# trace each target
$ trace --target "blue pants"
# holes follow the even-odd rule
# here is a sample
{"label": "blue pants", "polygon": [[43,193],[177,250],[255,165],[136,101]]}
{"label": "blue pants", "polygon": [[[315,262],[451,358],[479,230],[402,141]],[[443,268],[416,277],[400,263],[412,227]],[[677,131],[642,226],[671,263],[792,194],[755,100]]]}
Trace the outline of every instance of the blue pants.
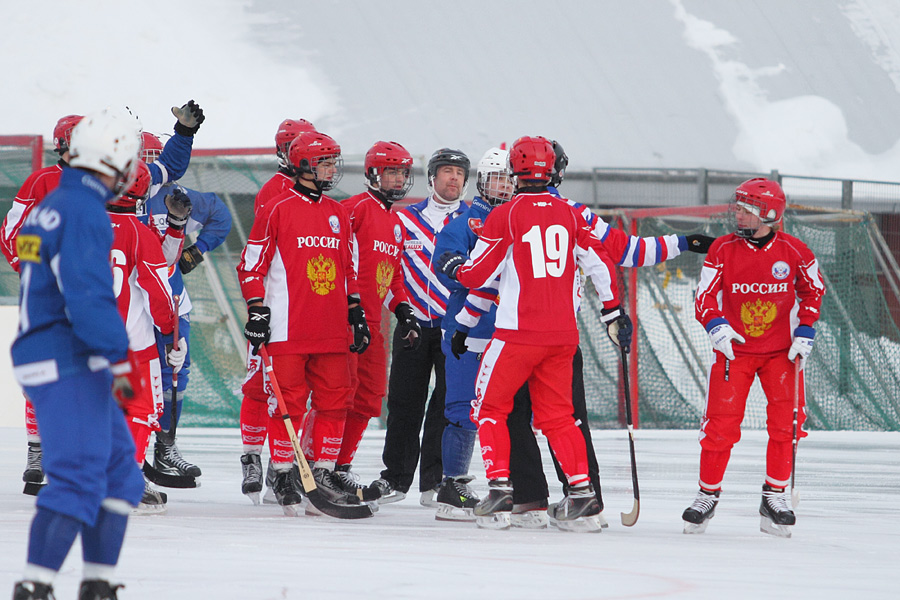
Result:
{"label": "blue pants", "polygon": [[[185,338],[188,345],[188,351],[186,355],[184,364],[178,375],[178,391],[183,392],[188,384],[191,361],[190,346],[190,314],[179,316],[179,338]],[[157,350],[160,357],[163,388],[164,392],[172,388],[172,368],[167,364],[165,344],[162,335],[155,328]]]}
{"label": "blue pants", "polygon": [[475,397],[475,385],[480,363],[480,354],[468,351],[461,355],[459,359],[453,356],[450,345],[450,334],[444,330],[441,347],[446,357],[445,362],[445,375],[447,387],[444,412],[447,419],[450,423],[462,428],[475,431],[478,427],[470,420],[471,402]]}
{"label": "blue pants", "polygon": [[42,438],[43,466],[50,484],[37,497],[37,506],[70,516],[88,525],[94,525],[100,510],[101,502],[107,498],[121,499],[136,507],[142,496],[144,488],[143,476],[134,458],[136,450],[122,411],[110,393],[112,377],[108,370],[94,373],[88,372],[66,377],[54,383],[24,388],[34,405]]}

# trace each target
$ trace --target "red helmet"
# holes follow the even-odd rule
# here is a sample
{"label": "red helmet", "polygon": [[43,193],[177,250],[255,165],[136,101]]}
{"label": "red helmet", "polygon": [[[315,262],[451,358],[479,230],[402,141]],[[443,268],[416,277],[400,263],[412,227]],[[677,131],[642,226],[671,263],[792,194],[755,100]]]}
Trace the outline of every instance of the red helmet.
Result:
{"label": "red helmet", "polygon": [[546,183],[550,182],[553,176],[556,157],[553,145],[548,139],[539,136],[533,137],[525,136],[516,140],[510,150],[510,165],[512,173],[518,180],[534,181]]}
{"label": "red helmet", "polygon": [[141,160],[149,164],[155,161],[163,151],[163,145],[159,137],[149,132],[144,131],[142,134],[142,148],[140,156]]}
{"label": "red helmet", "polygon": [[144,203],[148,199],[150,190],[152,183],[152,177],[149,169],[147,165],[144,161],[138,161],[135,171],[135,178],[130,188],[120,196],[108,202],[109,205],[126,208],[133,208]]}
{"label": "red helmet", "polygon": [[[318,188],[323,191],[331,190],[336,186],[343,174],[343,166],[340,147],[334,139],[327,135],[316,131],[306,131],[298,134],[290,145],[288,155],[289,161],[297,177],[306,174],[312,174]],[[317,168],[320,162],[329,159],[333,160],[334,170],[327,179],[319,179],[320,175]]]}
{"label": "red helmet", "polygon": [[777,182],[764,178],[755,178],[744,182],[737,187],[735,193],[735,202],[758,216],[766,225],[774,225],[781,220],[786,204],[786,197],[781,187]]}
{"label": "red helmet", "polygon": [[306,131],[316,131],[314,125],[310,122],[304,119],[285,119],[279,126],[275,136],[276,154],[280,157],[286,157],[291,143],[299,133]]}
{"label": "red helmet", "polygon": [[[371,188],[378,190],[389,200],[396,201],[404,198],[413,185],[413,176],[412,171],[413,159],[410,153],[399,143],[394,142],[378,141],[366,153],[364,165],[365,175]],[[394,189],[383,189],[381,177],[384,170],[389,168],[405,171],[406,178],[402,188]]]}
{"label": "red helmet", "polygon": [[57,153],[61,155],[68,152],[70,143],[72,130],[84,117],[80,115],[68,115],[59,119],[54,129],[53,134],[55,148]]}

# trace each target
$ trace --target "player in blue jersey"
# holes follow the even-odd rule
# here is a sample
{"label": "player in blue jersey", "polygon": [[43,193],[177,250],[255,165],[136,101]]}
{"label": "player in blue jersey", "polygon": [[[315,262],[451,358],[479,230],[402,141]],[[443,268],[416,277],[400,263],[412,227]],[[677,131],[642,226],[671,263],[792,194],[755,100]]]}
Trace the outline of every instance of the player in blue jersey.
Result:
{"label": "player in blue jersey", "polygon": [[140,150],[140,122],[129,112],[109,109],[85,116],[72,132],[69,169],[63,170],[59,186],[31,211],[17,237],[17,253],[20,260],[19,329],[11,350],[15,376],[34,405],[43,441],[43,464],[50,482],[37,498],[23,580],[15,584],[13,600],[52,600],[52,583],[77,537],[80,533],[85,572],[78,597],[105,600],[117,597],[113,577],[131,508],[139,504],[145,485],[134,459],[135,448],[120,406],[136,396],[143,386],[116,303],[109,260],[113,235],[105,204],[129,188]]}

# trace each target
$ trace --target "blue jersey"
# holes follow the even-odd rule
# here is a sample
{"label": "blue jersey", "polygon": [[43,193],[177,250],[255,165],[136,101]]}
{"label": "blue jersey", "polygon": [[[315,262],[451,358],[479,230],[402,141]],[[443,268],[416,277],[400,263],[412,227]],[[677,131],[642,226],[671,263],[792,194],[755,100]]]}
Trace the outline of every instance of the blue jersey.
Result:
{"label": "blue jersey", "polygon": [[186,171],[189,165],[192,148],[193,136],[184,136],[176,133],[167,140],[159,157],[152,163],[148,164],[151,175],[153,186],[157,186],[180,179]]}
{"label": "blue jersey", "polygon": [[82,169],[63,169],[59,185],[28,215],[17,239],[20,260],[19,327],[12,349],[14,373],[22,386],[36,386],[54,382],[61,378],[90,371],[98,371],[127,358],[128,339],[125,327],[117,308],[110,262],[113,233],[105,205],[113,195],[97,178]]}

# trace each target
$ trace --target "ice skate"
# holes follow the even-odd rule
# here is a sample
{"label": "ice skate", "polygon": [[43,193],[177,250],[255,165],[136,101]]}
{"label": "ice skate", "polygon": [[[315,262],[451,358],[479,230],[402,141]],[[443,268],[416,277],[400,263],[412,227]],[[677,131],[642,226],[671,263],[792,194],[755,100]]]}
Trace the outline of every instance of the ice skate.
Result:
{"label": "ice skate", "polygon": [[699,534],[705,532],[708,525],[709,521],[714,515],[721,491],[709,492],[701,489],[690,507],[683,512],[684,528],[683,533],[688,534]]}
{"label": "ice skate", "polygon": [[364,486],[359,483],[358,476],[352,472],[350,464],[336,466],[334,473],[335,477],[335,481],[343,491],[349,494],[357,496],[362,501],[368,503],[376,503],[379,499],[381,495],[381,490],[372,484],[368,486]]}
{"label": "ice skate", "polygon": [[575,532],[602,532],[602,518],[599,504],[591,484],[576,487],[570,487],[568,492],[561,502],[552,504],[548,508],[548,515],[550,523],[561,530]]}
{"label": "ice skate", "polygon": [[138,505],[132,510],[132,514],[137,515],[161,515],[167,513],[167,495],[152,487],[149,481],[145,480],[145,486],[143,495]]}
{"label": "ice skate", "polygon": [[21,581],[16,583],[13,594],[13,600],[55,600],[52,585],[31,581]]}
{"label": "ice skate", "polygon": [[513,490],[511,482],[507,479],[497,479],[489,481],[489,494],[474,507],[473,512],[477,526],[480,528],[501,530],[511,528],[511,513],[513,506]]}
{"label": "ice skate", "polygon": [[421,492],[420,497],[420,505],[427,508],[436,508],[437,504],[436,497],[440,484],[431,489]]}
{"label": "ice skate", "polygon": [[202,473],[199,467],[185,460],[181,454],[176,444],[176,439],[166,432],[157,432],[157,439],[154,445],[154,469],[162,474],[183,477],[199,477]]}
{"label": "ice skate", "polygon": [[254,505],[260,505],[260,493],[263,485],[262,476],[261,460],[259,455],[249,453],[241,456],[241,460],[243,479],[241,487],[242,493],[248,496]]}
{"label": "ice skate", "polygon": [[542,500],[519,504],[514,504],[511,513],[511,526],[526,529],[546,529],[549,523],[547,498]]}
{"label": "ice skate", "polygon": [[475,521],[473,510],[480,500],[472,488],[468,484],[475,479],[470,474],[457,477],[446,477],[438,489],[436,497],[437,510],[435,516],[435,520],[456,521]]}
{"label": "ice skate", "polygon": [[104,580],[86,580],[81,582],[78,598],[78,600],[118,600],[117,593],[118,589],[123,588],[123,585],[113,585]]}
{"label": "ice skate", "polygon": [[777,489],[765,484],[763,488],[761,503],[759,511],[761,516],[760,531],[777,537],[790,538],[792,534],[791,530],[796,521],[795,515],[791,509],[789,494],[783,489]]}
{"label": "ice skate", "polygon": [[267,466],[265,482],[266,491],[261,502],[264,504],[278,504],[274,491],[274,482],[276,473],[272,466],[272,462],[270,458]]}
{"label": "ice skate", "polygon": [[42,487],[46,485],[45,476],[42,467],[42,450],[40,442],[28,442],[28,446],[26,468],[23,474],[22,479],[25,484],[23,493],[29,495],[36,496]]}
{"label": "ice skate", "polygon": [[361,503],[360,498],[354,494],[350,494],[344,491],[338,482],[338,477],[335,472],[329,469],[321,467],[314,467],[313,474],[316,484],[322,495],[325,498],[330,502],[337,504],[352,505],[357,505]]}
{"label": "ice skate", "polygon": [[406,498],[406,494],[394,488],[392,484],[383,478],[379,478],[369,485],[379,488],[380,495],[378,499],[378,504],[385,504],[398,502]]}
{"label": "ice skate", "polygon": [[293,517],[301,515],[303,497],[299,488],[299,483],[296,478],[292,469],[280,471],[274,471],[275,477],[273,484],[273,488],[277,503],[281,506],[285,515]]}

